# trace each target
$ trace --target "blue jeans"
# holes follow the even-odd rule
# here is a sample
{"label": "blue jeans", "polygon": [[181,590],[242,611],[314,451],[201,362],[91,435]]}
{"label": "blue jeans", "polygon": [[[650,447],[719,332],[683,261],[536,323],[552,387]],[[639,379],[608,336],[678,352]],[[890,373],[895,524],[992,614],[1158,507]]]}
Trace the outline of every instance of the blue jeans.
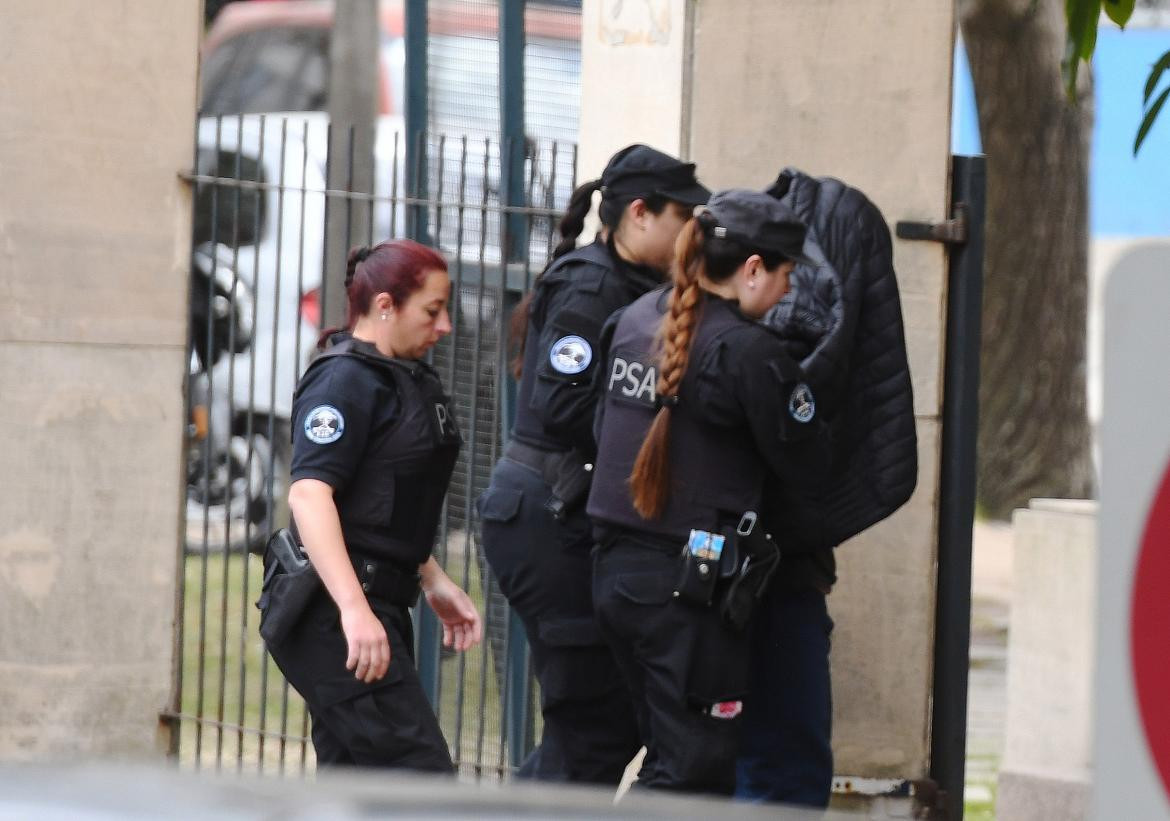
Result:
{"label": "blue jeans", "polygon": [[830,636],[833,624],[827,610],[825,594],[810,588],[796,590],[776,588],[765,597],[752,621],[752,688],[744,707],[745,723],[737,765],[735,797],[750,801],[773,801],[818,807],[827,807],[834,773],[831,746],[831,685],[829,663]]}

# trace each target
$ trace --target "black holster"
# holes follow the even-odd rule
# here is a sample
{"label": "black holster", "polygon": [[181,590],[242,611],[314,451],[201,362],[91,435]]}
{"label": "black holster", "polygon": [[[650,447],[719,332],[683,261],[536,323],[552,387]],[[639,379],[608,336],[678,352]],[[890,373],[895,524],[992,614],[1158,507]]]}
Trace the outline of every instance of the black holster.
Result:
{"label": "black holster", "polygon": [[753,513],[750,518],[746,513],[736,531],[738,552],[740,556],[738,571],[725,590],[720,603],[720,611],[724,622],[734,629],[741,630],[746,627],[756,607],[766,591],[769,583],[780,563],[780,552],[777,546],[758,523]]}
{"label": "black holster", "polygon": [[585,501],[591,486],[592,474],[578,451],[573,449],[546,461],[546,479],[552,488],[552,495],[545,507],[553,514],[554,518],[560,519]]}
{"label": "black holster", "polygon": [[547,451],[514,441],[509,444],[505,454],[506,458],[537,471],[551,489],[551,495],[544,507],[558,520],[584,502],[590,489],[592,474],[585,459],[576,448],[565,451]]}
{"label": "black holster", "polygon": [[261,595],[256,605],[261,611],[259,632],[263,640],[271,647],[281,643],[300,619],[322,585],[316,571],[303,555],[287,529],[281,529],[274,532],[265,548],[266,568]]}

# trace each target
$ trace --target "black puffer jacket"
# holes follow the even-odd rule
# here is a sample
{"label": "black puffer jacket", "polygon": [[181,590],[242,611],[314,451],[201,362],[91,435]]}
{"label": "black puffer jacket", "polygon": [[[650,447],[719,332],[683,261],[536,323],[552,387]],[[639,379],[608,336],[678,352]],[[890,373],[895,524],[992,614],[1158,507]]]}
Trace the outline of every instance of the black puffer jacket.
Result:
{"label": "black puffer jacket", "polygon": [[789,205],[809,227],[807,255],[824,262],[817,269],[799,265],[792,275],[792,290],[763,321],[788,340],[794,355],[803,365],[819,410],[832,423],[833,459],[829,481],[818,489],[779,484],[770,489],[766,512],[773,526],[791,545],[813,550],[834,546],[891,514],[909,499],[917,479],[917,449],[913,400],[898,287],[893,265],[890,232],[881,212],[861,192],[832,178],[814,178],[794,169],[785,169],[767,192]]}

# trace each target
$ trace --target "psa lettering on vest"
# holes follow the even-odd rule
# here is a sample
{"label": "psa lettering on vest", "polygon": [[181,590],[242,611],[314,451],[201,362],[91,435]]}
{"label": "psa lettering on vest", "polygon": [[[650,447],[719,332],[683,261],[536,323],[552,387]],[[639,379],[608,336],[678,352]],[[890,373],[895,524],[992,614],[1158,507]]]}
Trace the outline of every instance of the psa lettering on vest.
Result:
{"label": "psa lettering on vest", "polygon": [[651,404],[655,403],[657,375],[655,366],[645,364],[637,360],[627,361],[625,358],[614,356],[607,391],[614,392],[617,385],[617,392],[627,397]]}
{"label": "psa lettering on vest", "polygon": [[445,439],[452,438],[458,434],[458,429],[453,424],[448,407],[444,403],[435,402],[434,407],[439,434],[441,439]]}

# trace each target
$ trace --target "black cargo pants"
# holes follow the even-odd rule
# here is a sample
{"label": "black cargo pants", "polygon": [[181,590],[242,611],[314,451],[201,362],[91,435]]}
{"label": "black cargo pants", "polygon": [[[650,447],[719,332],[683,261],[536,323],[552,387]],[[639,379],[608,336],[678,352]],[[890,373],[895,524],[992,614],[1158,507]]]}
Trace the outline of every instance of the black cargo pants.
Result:
{"label": "black cargo pants", "polygon": [[594,576],[594,595],[600,629],[612,649],[631,691],[647,752],[638,776],[638,786],[660,789],[731,795],[736,785],[736,763],[741,733],[743,701],[749,686],[749,646],[747,633],[733,631],[723,625],[716,605],[704,607],[683,603],[672,595],[680,574],[679,550],[648,547],[632,540],[621,538],[597,548]]}
{"label": "black cargo pants", "polygon": [[577,508],[558,522],[545,507],[552,490],[536,471],[503,457],[494,468],[490,487],[478,500],[484,553],[503,593],[523,623],[531,653],[533,669],[541,689],[541,709],[544,722],[542,740],[517,773],[522,778],[616,785],[641,745],[631,701],[611,654],[596,626],[591,595],[591,525],[583,510]]}
{"label": "black cargo pants", "polygon": [[345,668],[347,646],[336,605],[322,588],[288,637],[268,650],[284,675],[306,702],[312,719],[312,739],[319,766],[346,765],[410,769],[444,773],[454,772],[449,749],[420,683],[413,657],[413,629],[408,608],[370,599],[371,607],[385,626],[391,649],[391,662],[384,678],[366,685]]}

